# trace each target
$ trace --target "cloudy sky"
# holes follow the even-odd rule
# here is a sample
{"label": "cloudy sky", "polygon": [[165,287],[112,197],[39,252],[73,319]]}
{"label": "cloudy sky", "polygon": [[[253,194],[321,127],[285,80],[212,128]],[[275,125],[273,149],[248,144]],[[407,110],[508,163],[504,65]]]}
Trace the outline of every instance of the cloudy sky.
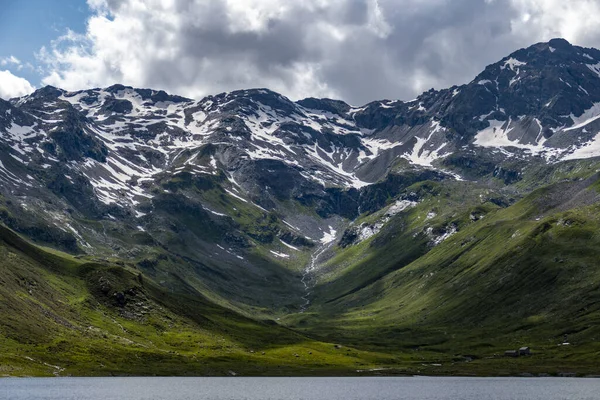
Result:
{"label": "cloudy sky", "polygon": [[563,37],[575,44],[600,48],[600,0],[196,0],[0,0],[0,8],[0,97],[7,98],[22,95],[47,84],[70,90],[108,86],[115,83],[159,89],[193,98],[241,88],[267,87],[294,99],[311,96],[339,98],[357,106],[376,99],[411,99],[424,90],[468,82],[486,66],[519,48],[555,37]]}

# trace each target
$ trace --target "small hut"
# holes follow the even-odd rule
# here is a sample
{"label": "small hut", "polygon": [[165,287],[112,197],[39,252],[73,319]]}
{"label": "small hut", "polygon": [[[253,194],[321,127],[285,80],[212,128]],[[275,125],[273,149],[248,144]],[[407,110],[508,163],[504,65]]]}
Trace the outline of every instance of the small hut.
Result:
{"label": "small hut", "polygon": [[517,350],[508,350],[503,354],[507,357],[519,357],[519,351]]}
{"label": "small hut", "polygon": [[531,351],[529,347],[521,347],[519,350],[519,355],[522,356],[527,356],[531,355]]}

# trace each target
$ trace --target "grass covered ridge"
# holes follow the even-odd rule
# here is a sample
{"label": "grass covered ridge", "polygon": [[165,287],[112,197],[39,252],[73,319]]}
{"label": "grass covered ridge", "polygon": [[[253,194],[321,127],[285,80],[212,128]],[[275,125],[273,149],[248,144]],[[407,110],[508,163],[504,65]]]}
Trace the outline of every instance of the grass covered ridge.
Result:
{"label": "grass covered ridge", "polygon": [[[478,205],[467,201],[459,205],[453,204],[461,195],[438,193],[389,222],[396,226],[379,238],[385,245],[361,243],[367,255],[344,267],[336,278],[324,281],[316,290],[318,298],[310,312],[305,315],[291,317],[288,322],[304,332],[326,340],[331,338],[370,350],[384,349],[421,358],[425,365],[442,365],[427,369],[428,373],[464,373],[498,375],[525,373],[556,373],[571,371],[587,374],[598,374],[600,355],[600,213],[596,175],[588,179],[576,179],[555,184],[535,191],[510,207],[502,208],[486,202]],[[438,245],[425,247],[420,235],[426,227],[456,225],[457,232]],[[507,359],[502,356],[504,351],[530,345],[536,354],[531,358]],[[414,246],[419,246],[420,255],[411,260],[405,257]],[[350,250],[342,250],[331,262],[348,262],[343,253]],[[379,277],[371,281],[359,278],[370,271]],[[423,216],[434,209],[439,212],[425,222]],[[562,346],[565,336],[570,344]]]}
{"label": "grass covered ridge", "polygon": [[340,374],[360,368],[374,368],[383,360],[390,360],[390,355],[363,352],[355,349],[337,348],[332,344],[313,340],[270,321],[255,321],[210,302],[199,295],[182,295],[167,292],[136,270],[130,267],[85,262],[55,251],[51,252],[32,245],[4,227],[0,227],[0,284],[0,374],[6,376],[97,375],[225,375],[230,374],[273,375]]}
{"label": "grass covered ridge", "polygon": [[[527,185],[539,178],[550,183],[522,197],[514,187],[499,187],[469,182],[417,182],[402,192],[420,201],[390,218],[379,233],[359,243],[333,249],[334,256],[325,262],[311,294],[311,305],[303,314],[274,297],[253,308],[236,307],[226,292],[237,290],[238,300],[276,287],[282,299],[290,292],[290,281],[297,298],[300,270],[309,260],[311,249],[306,248],[284,264],[266,264],[271,250],[285,247],[277,238],[244,254],[250,265],[264,264],[286,279],[262,279],[266,283],[247,292],[239,291],[246,282],[233,272],[218,268],[223,257],[205,261],[206,267],[229,273],[222,293],[211,292],[205,282],[185,280],[187,267],[201,263],[180,264],[177,258],[161,258],[161,251],[143,255],[145,263],[125,262],[115,258],[76,257],[31,243],[0,224],[0,376],[99,375],[302,375],[427,374],[496,375],[577,373],[583,375],[600,373],[600,197],[599,180],[589,165],[575,168],[557,167],[555,172],[536,170],[517,184]],[[209,188],[203,195],[214,196],[215,211],[244,210],[231,221],[257,241],[281,225],[276,217],[266,217],[249,204],[225,197]],[[503,357],[504,351],[530,345],[535,355],[515,359]],[[361,215],[354,224],[375,224],[386,211]],[[174,265],[153,276],[154,259]],[[447,232],[452,232],[443,241],[435,242]]]}

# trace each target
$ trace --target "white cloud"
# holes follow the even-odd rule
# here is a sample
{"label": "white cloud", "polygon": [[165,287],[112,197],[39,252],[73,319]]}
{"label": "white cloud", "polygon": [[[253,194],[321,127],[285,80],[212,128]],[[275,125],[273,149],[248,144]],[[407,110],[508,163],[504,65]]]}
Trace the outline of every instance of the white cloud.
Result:
{"label": "white cloud", "polygon": [[47,71],[42,82],[69,89],[80,89],[121,83],[139,87],[150,87],[192,97],[249,87],[268,87],[293,98],[312,96],[338,97],[356,104],[383,98],[410,98],[431,87],[440,88],[469,81],[486,66],[520,47],[562,36],[577,44],[600,47],[600,26],[593,18],[600,13],[598,0],[452,0],[220,0],[87,0],[94,13],[83,34],[68,32],[38,53]]}
{"label": "white cloud", "polygon": [[515,19],[512,26],[515,33],[524,37],[534,37],[541,40],[547,38],[562,37],[573,43],[590,46],[600,46],[600,29],[597,17],[600,13],[600,2],[596,0],[510,0],[523,18]]}
{"label": "white cloud", "polygon": [[0,70],[0,98],[8,99],[25,95],[30,93],[34,91],[34,87],[25,79],[14,75],[8,70]]}
{"label": "white cloud", "polygon": [[12,65],[18,68],[19,70],[22,66],[21,61],[17,58],[15,56],[11,55],[12,56],[1,58],[0,59],[0,66],[5,66]]}
{"label": "white cloud", "polygon": [[[95,0],[92,6],[98,12],[89,20],[86,35],[77,35],[71,32],[55,41],[50,49],[43,48],[38,57],[50,68],[42,82],[70,89],[104,86],[118,82],[137,86],[162,88],[185,95],[196,97],[219,91],[258,86],[265,86],[294,96],[335,95],[316,74],[321,56],[315,55],[315,61],[304,58],[307,52],[321,52],[318,44],[308,43],[315,34],[328,35],[327,29],[334,26],[329,17],[335,7],[318,0],[297,3],[278,0],[166,1],[145,1],[131,0],[112,3]],[[303,26],[308,16],[322,14],[316,22]],[[303,16],[303,20],[293,21]]]}

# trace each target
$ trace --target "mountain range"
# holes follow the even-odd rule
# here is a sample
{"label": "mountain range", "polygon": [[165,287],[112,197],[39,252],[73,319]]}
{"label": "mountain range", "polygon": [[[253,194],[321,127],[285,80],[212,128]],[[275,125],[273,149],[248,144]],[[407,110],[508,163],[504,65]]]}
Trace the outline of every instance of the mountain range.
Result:
{"label": "mountain range", "polygon": [[[478,374],[482,375],[596,373],[600,332],[600,181],[600,51],[555,39],[516,51],[486,69],[467,84],[425,92],[412,101],[380,100],[358,107],[339,100],[311,98],[294,101],[267,89],[240,90],[194,100],[160,91],[117,85],[73,92],[47,86],[27,96],[0,101],[0,253],[2,262],[0,301],[0,370],[5,375],[212,374]],[[503,352],[524,346],[533,348],[532,357],[504,358]]]}

